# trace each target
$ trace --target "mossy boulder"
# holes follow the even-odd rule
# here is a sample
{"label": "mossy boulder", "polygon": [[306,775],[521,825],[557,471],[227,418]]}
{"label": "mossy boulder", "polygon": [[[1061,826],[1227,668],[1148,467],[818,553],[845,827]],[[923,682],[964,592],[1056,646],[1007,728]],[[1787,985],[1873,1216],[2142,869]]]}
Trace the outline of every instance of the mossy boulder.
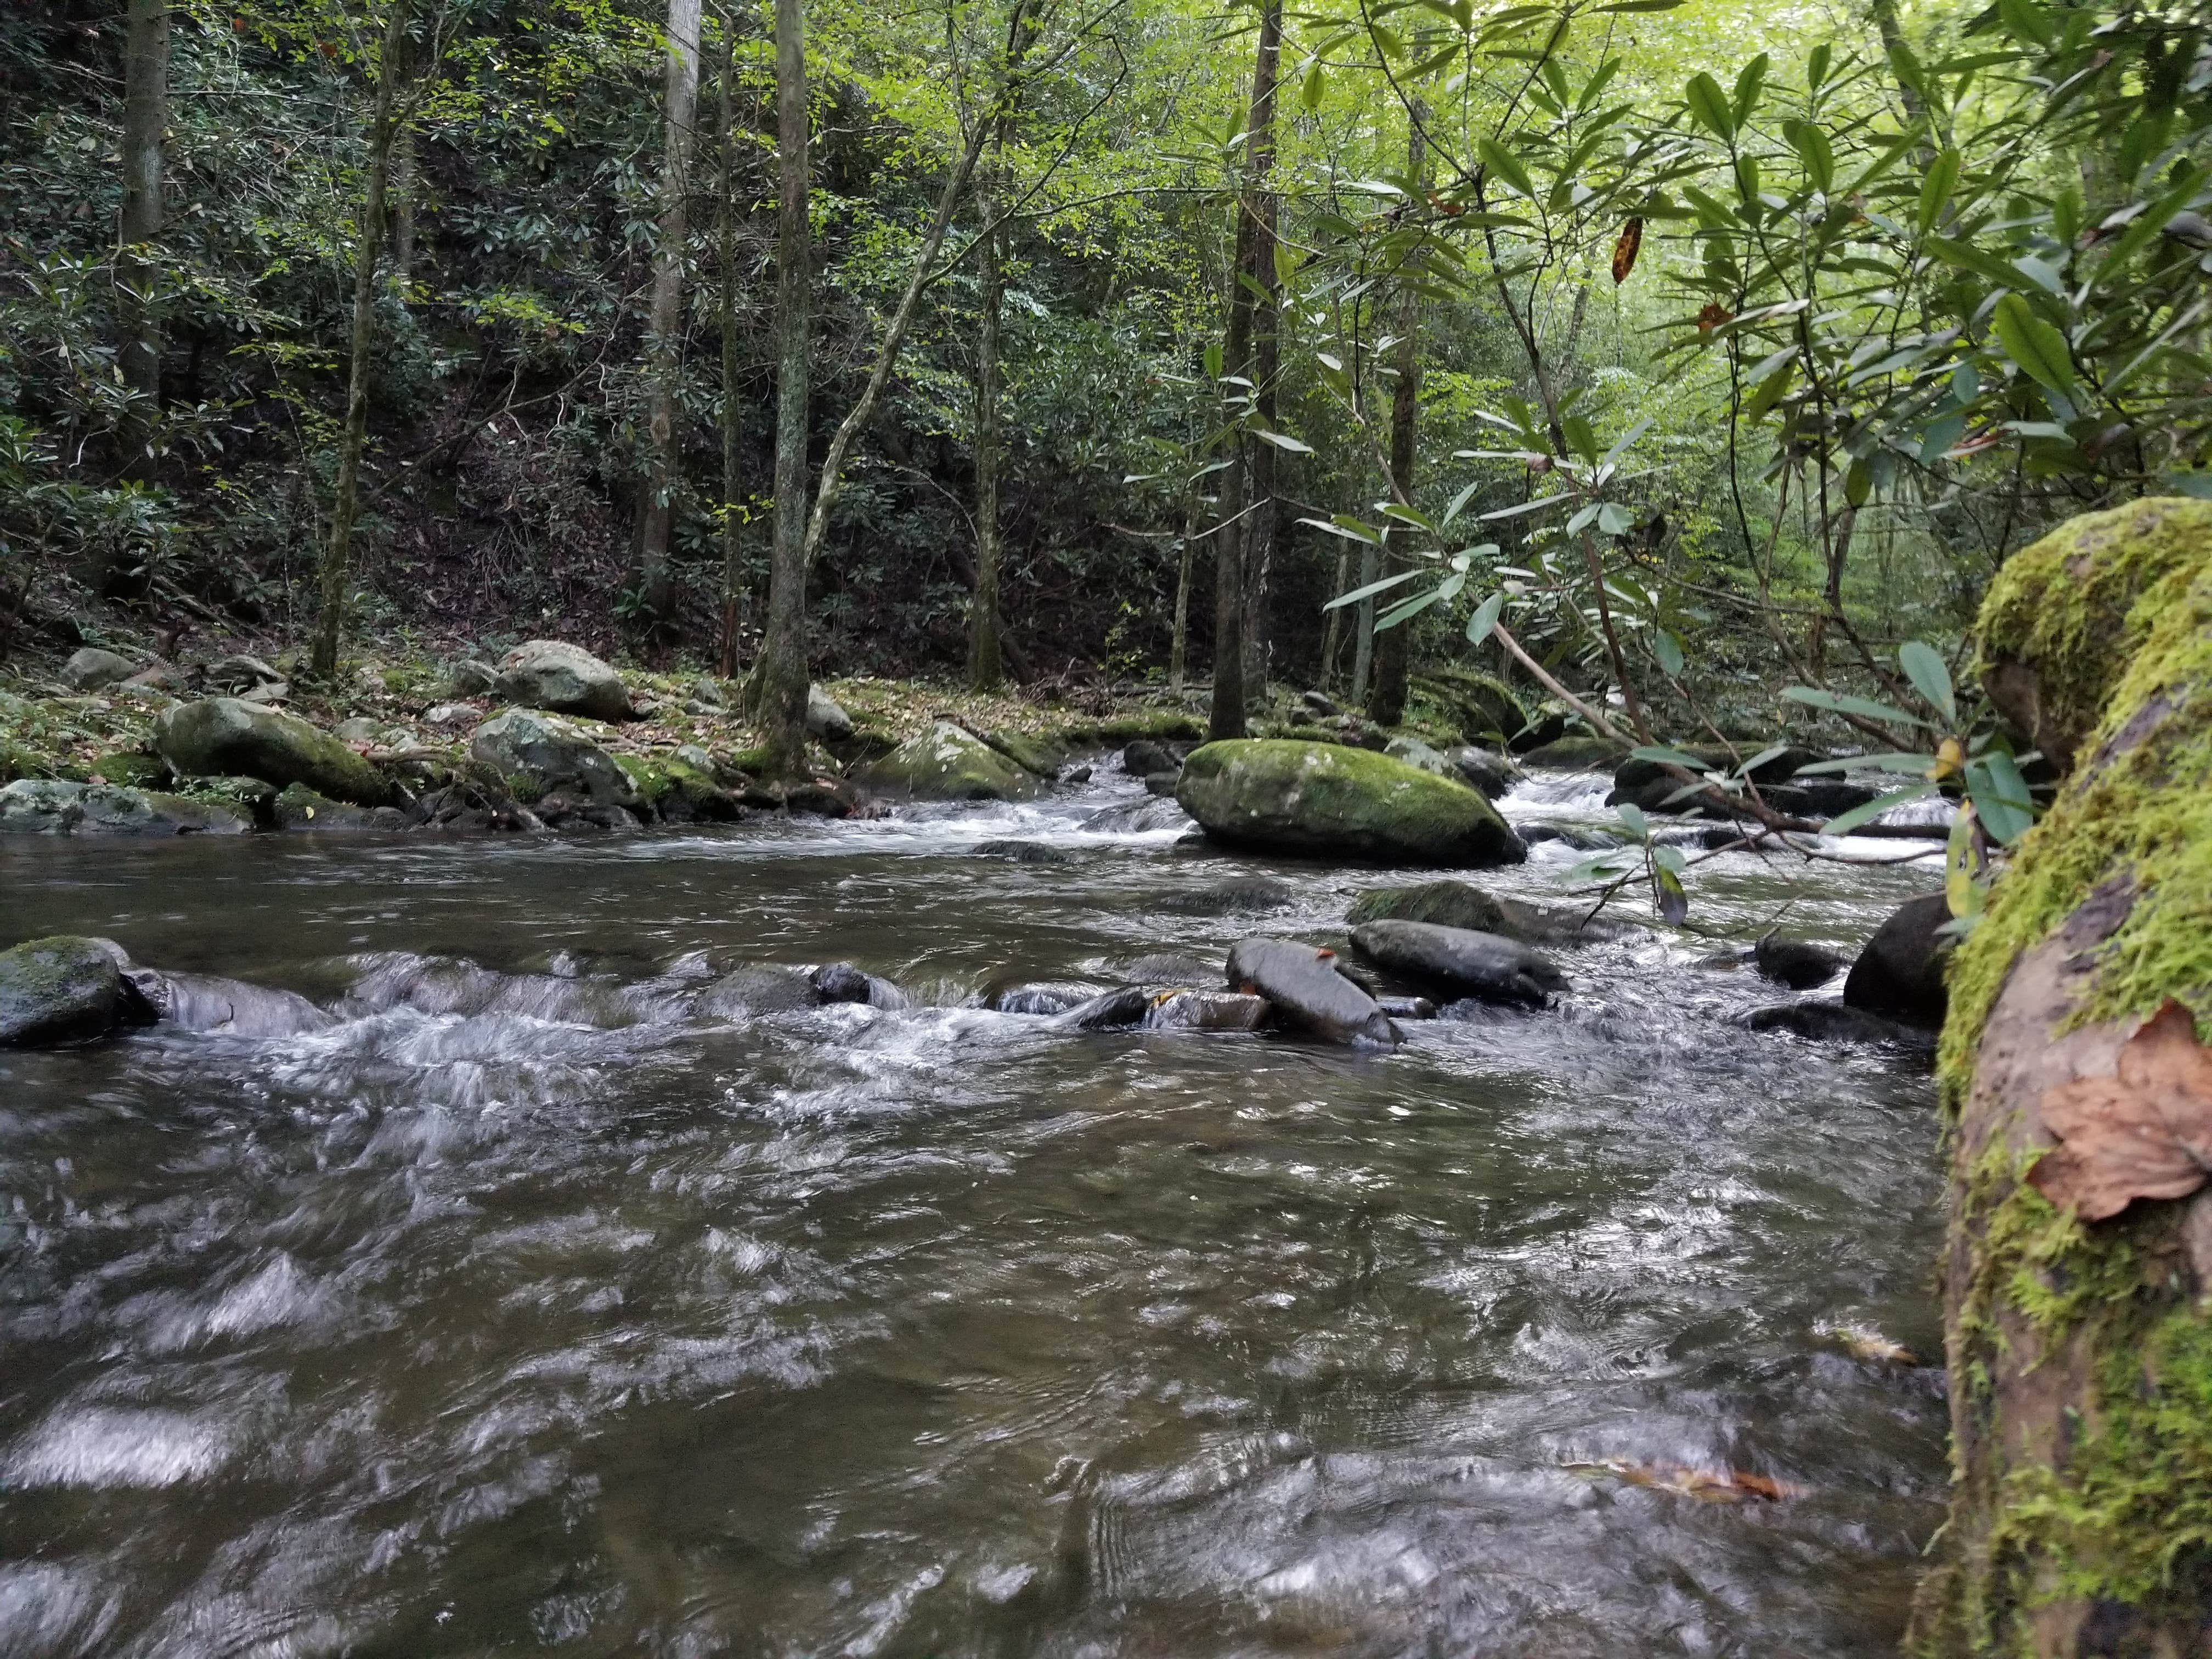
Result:
{"label": "mossy boulder", "polygon": [[246,834],[253,826],[247,817],[219,804],[170,794],[125,788],[119,786],[48,780],[21,780],[0,788],[0,832],[87,836],[170,836],[196,834]]}
{"label": "mossy boulder", "polygon": [[629,692],[615,668],[579,647],[562,641],[539,640],[523,642],[507,653],[499,662],[495,695],[505,702],[526,708],[617,722],[633,717]]}
{"label": "mossy boulder", "polygon": [[2115,688],[2159,620],[2156,603],[2146,603],[2175,573],[2197,570],[2212,552],[2212,501],[2165,496],[2074,519],[2008,560],[1992,581],[1977,623],[1978,666],[1985,691],[2007,720],[2062,770],[2070,768],[2082,743],[2104,717]]}
{"label": "mossy boulder", "polygon": [[721,787],[709,770],[679,755],[648,757],[618,753],[612,757],[631,781],[641,800],[663,819],[672,823],[732,821],[741,814],[741,806],[736,797]]}
{"label": "mossy boulder", "polygon": [[234,697],[215,697],[178,705],[163,712],[154,723],[154,746],[161,757],[179,777],[242,775],[258,778],[278,788],[297,782],[335,799],[368,807],[388,803],[393,792],[384,775],[333,735],[291,714]]}
{"label": "mossy boulder", "polygon": [[1466,741],[1510,741],[1529,725],[1529,710],[1511,687],[1494,675],[1472,669],[1443,666],[1416,677],[1415,689],[1449,711],[1458,729],[1455,734]]}
{"label": "mossy boulder", "polygon": [[1528,750],[1515,751],[1522,767],[1585,771],[1611,770],[1627,757],[1625,746],[1613,740],[1594,736],[1569,735],[1559,737]]}
{"label": "mossy boulder", "polygon": [[535,803],[556,794],[582,799],[595,805],[634,809],[644,803],[629,773],[583,729],[569,721],[529,708],[506,709],[476,729],[470,744],[471,757],[495,769],[520,799]]}
{"label": "mossy boulder", "polygon": [[2023,838],[1951,963],[1937,1073],[1951,1170],[1943,1279],[1956,1486],[1908,1635],[1908,1650],[1926,1655],[2180,1654],[2202,1650],[2212,1553],[2212,1193],[2203,1186],[2212,1009],[2212,507],[2152,501],[2089,519],[2014,558],[1986,601],[1978,632],[1984,664],[2031,666],[2039,684],[2031,714],[2043,741],[2067,745],[2073,771],[2045,817]]}
{"label": "mossy boulder", "polygon": [[269,807],[273,827],[286,830],[322,833],[338,831],[398,831],[410,828],[412,821],[401,810],[391,806],[366,808],[330,799],[295,782],[276,794]]}
{"label": "mossy boulder", "polygon": [[1525,944],[1572,945],[1633,933],[1633,927],[1601,915],[1592,917],[1586,908],[1543,906],[1490,894],[1462,880],[1445,878],[1419,884],[1373,889],[1359,896],[1347,913],[1346,925],[1354,927],[1376,921],[1403,921],[1500,935]]}
{"label": "mossy boulder", "polygon": [[947,721],[940,721],[863,769],[857,781],[868,793],[928,800],[1024,799],[1036,794],[1040,785],[1036,777],[971,733]]}
{"label": "mossy boulder", "polygon": [[167,780],[167,768],[157,757],[131,750],[102,755],[91,768],[95,780],[127,787],[147,788],[155,787]]}
{"label": "mossy boulder", "polygon": [[43,1047],[103,1036],[121,1024],[143,1023],[149,1014],[123,975],[129,961],[118,947],[106,940],[63,935],[35,939],[0,952],[0,1048]]}
{"label": "mossy boulder", "polygon": [[1052,738],[1014,731],[998,731],[979,734],[989,746],[1034,776],[1047,780],[1054,779],[1068,757],[1066,748]]}
{"label": "mossy boulder", "polygon": [[1522,842],[1478,790],[1387,756],[1343,745],[1272,739],[1241,739],[1205,744],[1188,757],[1176,792],[1177,800],[1212,837],[1231,844],[1390,864],[1478,866],[1521,862],[1527,855]]}

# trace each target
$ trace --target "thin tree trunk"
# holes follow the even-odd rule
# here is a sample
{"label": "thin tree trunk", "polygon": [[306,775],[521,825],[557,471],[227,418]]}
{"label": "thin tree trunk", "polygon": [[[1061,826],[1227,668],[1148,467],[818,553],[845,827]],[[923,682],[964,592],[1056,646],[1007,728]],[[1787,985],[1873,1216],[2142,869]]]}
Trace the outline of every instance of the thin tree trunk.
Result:
{"label": "thin tree trunk", "polygon": [[[1231,439],[1231,465],[1224,477],[1221,527],[1217,532],[1214,664],[1209,735],[1215,740],[1241,738],[1246,730],[1245,552],[1249,542],[1247,509],[1255,498],[1254,440],[1240,429]],[[1257,280],[1255,252],[1262,234],[1261,200],[1267,159],[1258,137],[1264,129],[1270,133],[1279,56],[1281,14],[1279,0],[1267,0],[1261,12],[1243,182],[1236,204],[1235,252],[1230,272],[1224,360],[1227,372],[1257,385],[1254,332],[1255,296],[1243,280],[1249,275]]]}
{"label": "thin tree trunk", "polygon": [[[1337,666],[1341,650],[1345,612],[1341,608],[1327,611],[1321,658],[1319,684],[1324,690],[1338,682]],[[1335,554],[1331,581],[1331,597],[1344,593],[1351,589],[1351,555],[1349,544],[1337,538],[1335,541]]]}
{"label": "thin tree trunk", "polygon": [[737,322],[737,246],[734,198],[734,14],[726,10],[720,20],[722,46],[718,73],[718,251],[722,387],[720,414],[722,449],[722,598],[719,671],[726,680],[735,676],[743,587],[740,538],[739,405],[737,389],[740,366],[740,343]]}
{"label": "thin tree trunk", "polygon": [[416,210],[420,167],[413,130],[403,128],[395,139],[390,191],[392,280],[403,292],[410,279],[416,249]]}
{"label": "thin tree trunk", "polygon": [[310,668],[316,678],[328,679],[335,674],[351,577],[352,537],[358,508],[361,465],[365,445],[376,279],[386,231],[386,204],[398,117],[398,97],[409,9],[408,0],[392,0],[377,64],[364,199],[357,231],[347,402],[331,524],[319,574],[319,605]]}
{"label": "thin tree trunk", "polygon": [[[1389,459],[1395,494],[1402,501],[1411,501],[1417,449],[1421,361],[1419,348],[1420,297],[1410,276],[1401,279]],[[1375,640],[1373,663],[1374,684],[1366,704],[1370,717],[1382,725],[1395,725],[1403,718],[1411,628],[1404,623],[1381,631]],[[1408,174],[1419,186],[1425,173],[1425,110],[1417,100],[1409,108]],[[1398,550],[1407,532],[1402,525],[1386,531],[1382,562],[1384,574],[1396,574],[1408,566]]]}
{"label": "thin tree trunk", "polygon": [[1194,489],[1186,505],[1182,533],[1178,540],[1177,581],[1175,603],[1169,674],[1169,689],[1172,696],[1181,696],[1186,679],[1188,611],[1200,501]]}
{"label": "thin tree trunk", "polygon": [[779,167],[778,409],[775,459],[773,543],[769,611],[758,667],[757,714],[769,753],[769,769],[778,775],[795,775],[804,758],[809,668],[805,604],[809,377],[811,373],[808,112],[802,0],[775,0]]}
{"label": "thin tree trunk", "polygon": [[159,368],[162,340],[151,301],[156,273],[145,246],[159,235],[163,222],[163,131],[167,115],[170,31],[167,0],[130,0],[127,16],[122,177],[123,193],[115,271],[119,374],[132,399],[119,434],[125,475],[143,480],[152,476],[150,436],[159,397]]}
{"label": "thin tree trunk", "polygon": [[[1247,154],[1255,181],[1250,272],[1262,293],[1254,297],[1252,377],[1255,383],[1255,416],[1263,429],[1277,431],[1281,320],[1275,254],[1279,231],[1279,198],[1271,184],[1275,149],[1276,76],[1281,29],[1281,0],[1265,0],[1261,24],[1263,34],[1273,29],[1277,59],[1272,61],[1263,100],[1256,84]],[[1243,639],[1247,695],[1264,690],[1272,669],[1267,601],[1279,536],[1276,479],[1281,455],[1273,445],[1261,441],[1252,451],[1251,509],[1243,541],[1246,605]]]}
{"label": "thin tree trunk", "polygon": [[978,335],[975,455],[977,478],[976,574],[969,619],[969,678],[973,689],[994,690],[1003,680],[1000,641],[1000,343],[1003,297],[997,230],[990,226],[995,206],[989,181],[979,192],[979,215],[986,226],[978,248],[981,317]]}
{"label": "thin tree trunk", "polygon": [[641,522],[640,574],[646,611],[655,628],[665,626],[674,609],[673,585],[668,562],[677,472],[675,427],[680,387],[684,262],[688,229],[688,168],[696,112],[701,0],[669,0],[660,212],[648,321],[647,428],[650,447],[650,477]]}

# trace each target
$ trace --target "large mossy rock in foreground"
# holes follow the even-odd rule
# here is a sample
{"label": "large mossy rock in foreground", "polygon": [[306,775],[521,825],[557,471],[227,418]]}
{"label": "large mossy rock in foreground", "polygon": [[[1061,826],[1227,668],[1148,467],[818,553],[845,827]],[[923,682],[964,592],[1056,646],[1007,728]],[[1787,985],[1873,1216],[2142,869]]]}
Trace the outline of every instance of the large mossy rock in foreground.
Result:
{"label": "large mossy rock in foreground", "polygon": [[217,697],[176,705],[161,714],[154,726],[154,747],[173,772],[186,776],[256,778],[280,788],[296,782],[329,798],[363,806],[386,805],[393,793],[386,776],[338,738],[291,714],[234,697]]}
{"label": "large mossy rock in foreground", "polygon": [[46,1046],[103,1036],[122,1023],[141,1023],[149,1017],[122,975],[128,959],[109,941],[72,936],[52,936],[0,951],[0,1048]]}
{"label": "large mossy rock in foreground", "polygon": [[[2202,1654],[2212,1596],[2212,1189],[2203,1186],[2212,1158],[2212,533],[2200,533],[2111,625],[2067,638],[2067,709],[2081,687],[2107,687],[2101,715],[2074,746],[2075,769],[2047,816],[2025,839],[1951,963],[1938,1072],[1952,1164],[1943,1281],[1956,1486],[1907,1645],[1922,1656]],[[1981,645],[1986,659],[2021,616],[2069,611],[2083,593],[2114,595],[2152,554],[2100,522],[2019,556],[2041,584],[2006,577],[1984,609]],[[2127,522],[2157,538],[2182,518],[2179,504],[2144,503]]]}
{"label": "large mossy rock in foreground", "polygon": [[1522,842],[1479,791],[1387,756],[1343,745],[1282,739],[1242,739],[1207,744],[1187,757],[1176,798],[1211,836],[1231,844],[1387,864],[1477,866],[1522,862],[1527,854]]}
{"label": "large mossy rock in foreground", "polygon": [[1023,799],[1037,793],[1038,780],[1010,758],[951,722],[940,721],[863,769],[857,781],[870,793],[929,800]]}
{"label": "large mossy rock in foreground", "polygon": [[2157,607],[2141,601],[2178,574],[2201,569],[2212,544],[2212,501],[2183,498],[2154,498],[2075,519],[2008,561],[1992,581],[1978,623],[1978,666],[1984,689],[2006,720],[2063,770],[2073,765],[2081,744],[2104,717],[2116,686],[2157,621]]}

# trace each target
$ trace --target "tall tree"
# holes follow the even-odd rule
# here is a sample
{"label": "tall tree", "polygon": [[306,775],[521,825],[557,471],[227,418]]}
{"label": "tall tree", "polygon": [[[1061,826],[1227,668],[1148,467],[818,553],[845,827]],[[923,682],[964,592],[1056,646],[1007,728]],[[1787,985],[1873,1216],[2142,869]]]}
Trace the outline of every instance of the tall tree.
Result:
{"label": "tall tree", "polygon": [[[1253,339],[1258,276],[1257,255],[1264,234],[1262,199],[1272,149],[1273,119],[1279,58],[1282,15],[1279,0],[1262,0],[1241,186],[1236,203],[1235,254],[1230,273],[1224,361],[1228,374],[1243,380],[1248,393],[1256,384],[1257,362]],[[1215,740],[1243,737],[1245,728],[1246,521],[1254,501],[1254,440],[1241,424],[1231,438],[1231,465],[1224,476],[1221,524],[1216,533],[1216,585],[1214,669],[1209,733]],[[1266,236],[1272,273],[1272,236]]]}
{"label": "tall tree", "polygon": [[723,557],[719,672],[726,678],[735,676],[743,581],[740,542],[739,404],[738,392],[741,350],[737,317],[738,282],[734,163],[735,132],[734,13],[725,8],[720,19],[721,46],[718,76],[717,258],[720,274],[720,323],[722,371],[720,420],[722,447],[721,536]]}
{"label": "tall tree", "polygon": [[148,246],[160,233],[163,223],[163,133],[167,120],[170,45],[168,0],[129,0],[126,25],[121,210],[115,270],[119,346],[117,368],[132,399],[121,433],[125,474],[140,479],[151,476],[151,425],[158,405],[161,336],[152,301],[156,275]]}
{"label": "tall tree", "polygon": [[684,280],[688,228],[689,169],[696,101],[701,0],[668,0],[663,149],[659,228],[648,317],[647,427],[650,452],[649,483],[640,520],[639,572],[646,612],[657,627],[667,623],[675,602],[668,556],[678,471],[676,422],[680,386],[684,321]]}
{"label": "tall tree", "polygon": [[371,70],[374,78],[363,202],[356,232],[347,399],[340,440],[338,476],[329,537],[321,562],[317,625],[311,652],[311,672],[325,679],[334,674],[344,624],[351,571],[352,538],[358,510],[361,469],[365,447],[376,280],[386,236],[386,201],[395,137],[404,116],[398,95],[404,71],[410,0],[391,0],[378,54]]}
{"label": "tall tree", "polygon": [[[1255,179],[1249,276],[1259,291],[1252,295],[1252,369],[1255,416],[1261,429],[1277,431],[1281,342],[1281,313],[1277,258],[1281,198],[1274,186],[1276,77],[1272,72],[1264,100],[1255,98],[1247,150]],[[1245,611],[1243,640],[1247,692],[1263,689],[1269,676],[1271,646],[1267,635],[1268,596],[1281,526],[1277,497],[1279,453],[1273,443],[1263,441],[1250,447],[1251,483],[1244,538]],[[1266,31],[1271,12],[1279,58],[1281,23],[1280,0],[1270,0],[1261,24]]]}
{"label": "tall tree", "polygon": [[779,170],[777,346],[778,382],[769,601],[753,701],[767,739],[771,772],[784,775],[796,775],[803,760],[809,671],[805,606],[810,349],[809,125],[803,0],[775,0],[774,16]]}
{"label": "tall tree", "polygon": [[[1401,501],[1411,501],[1417,447],[1421,362],[1419,335],[1421,297],[1411,271],[1401,275],[1389,452],[1393,494]],[[1402,717],[1407,689],[1410,629],[1403,623],[1376,634],[1373,659],[1374,684],[1365,705],[1371,718],[1382,725],[1395,725]],[[1425,107],[1417,100],[1408,105],[1408,176],[1419,188],[1425,173]],[[1383,574],[1395,574],[1409,567],[1401,551],[1406,526],[1395,526],[1386,531],[1383,545]]]}
{"label": "tall tree", "polygon": [[[976,690],[995,689],[1003,680],[1000,600],[1001,434],[1000,423],[1000,340],[1003,307],[1003,284],[1000,257],[1000,228],[994,223],[995,165],[978,192],[979,216],[984,222],[978,246],[980,319],[978,331],[974,453],[977,483],[976,578],[969,618],[969,678]],[[994,147],[1003,158],[1003,125]]]}

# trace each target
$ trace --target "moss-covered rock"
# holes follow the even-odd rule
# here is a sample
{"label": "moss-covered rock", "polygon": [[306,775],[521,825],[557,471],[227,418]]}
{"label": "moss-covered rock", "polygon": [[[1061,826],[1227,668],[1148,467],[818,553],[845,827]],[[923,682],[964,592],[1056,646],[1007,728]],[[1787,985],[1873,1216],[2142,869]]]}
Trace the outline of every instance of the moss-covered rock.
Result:
{"label": "moss-covered rock", "polygon": [[178,705],[163,712],[155,722],[153,744],[161,757],[179,777],[242,775],[258,778],[279,788],[296,781],[329,797],[361,805],[380,805],[391,799],[391,785],[384,775],[336,737],[289,713],[233,697],[216,697]]}
{"label": "moss-covered rock", "polygon": [[295,782],[276,794],[269,807],[274,827],[283,830],[318,833],[341,831],[398,831],[412,827],[408,815],[393,807],[365,808],[332,800]]}
{"label": "moss-covered rock", "polygon": [[[2184,529],[2212,522],[2173,503],[2144,503],[2020,556],[1984,609],[1984,660],[2039,665],[2038,723],[2072,744],[2075,771],[2046,817],[2027,836],[1952,963],[1938,1073],[1952,1160],[1945,1297],[1956,1488],[1934,1568],[1923,1583],[1909,1644],[1923,1655],[2182,1654],[2200,1648],[2212,1563],[2212,1194],[2131,1194],[2110,1218],[2084,1219],[2075,1202],[2055,1203],[2037,1183],[2081,1154],[2070,1118],[2048,1114],[2075,1087],[2121,1100],[2120,1054],[2172,999],[2197,1045],[2212,1025],[2212,538]],[[2168,1108],[2189,1122],[2187,1085],[2174,1082]],[[2102,712],[2081,724],[2095,686],[2105,687]]]}
{"label": "moss-covered rock", "polygon": [[739,802],[709,772],[678,756],[651,757],[617,753],[612,758],[629,779],[641,800],[661,818],[672,823],[732,820],[740,814]]}
{"label": "moss-covered rock", "polygon": [[2158,621],[2158,605],[2146,602],[2173,573],[2199,569],[2212,550],[2212,501],[2172,497],[2148,499],[2071,520],[2007,561],[1992,582],[1978,622],[1978,669],[1987,693],[2013,726],[2063,770],[2070,767],[2082,742],[2101,720],[2117,685]]}
{"label": "moss-covered rock", "polygon": [[1038,793],[1038,779],[974,735],[946,721],[940,721],[862,770],[857,781],[869,793],[933,800],[1022,799]]}
{"label": "moss-covered rock", "polygon": [[1626,756],[1626,750],[1618,743],[1597,736],[1562,736],[1523,751],[1516,750],[1519,763],[1524,767],[1572,770],[1600,771],[1613,769]]}
{"label": "moss-covered rock", "polygon": [[1052,738],[1009,729],[979,733],[988,745],[1031,775],[1044,780],[1054,779],[1068,757],[1066,748]]}
{"label": "moss-covered rock", "polygon": [[1416,677],[1415,690],[1449,710],[1457,728],[1454,735],[1468,742],[1509,742],[1529,724],[1529,711],[1521,698],[1504,681],[1491,674],[1470,668],[1441,667]]}
{"label": "moss-covered rock", "polygon": [[0,952],[0,1048],[41,1047],[99,1037],[125,1023],[143,1020],[143,1012],[122,975],[127,961],[119,949],[106,940],[63,935],[39,939]]}
{"label": "moss-covered rock", "polygon": [[91,769],[95,780],[128,787],[144,788],[155,787],[167,779],[167,766],[156,756],[136,750],[119,750],[101,756]]}
{"label": "moss-covered rock", "polygon": [[1176,799],[1210,836],[1230,843],[1386,863],[1473,866],[1521,862],[1526,848],[1479,791],[1388,757],[1341,745],[1246,738],[1206,744],[1187,757]]}
{"label": "moss-covered rock", "polygon": [[1346,915],[1348,927],[1387,920],[1405,921],[1496,934],[1526,944],[1574,945],[1620,936],[1637,931],[1633,927],[1602,915],[1592,916],[1586,907],[1544,906],[1490,894],[1461,880],[1448,878],[1413,885],[1377,888],[1360,895]]}
{"label": "moss-covered rock", "polygon": [[596,805],[632,809],[645,804],[629,774],[580,726],[556,716],[525,708],[508,708],[478,727],[471,739],[470,756],[497,772],[519,799],[536,803],[556,794],[580,798]]}
{"label": "moss-covered rock", "polygon": [[253,827],[248,817],[222,805],[175,795],[131,789],[108,784],[87,784],[56,780],[21,780],[0,788],[0,832],[82,836],[161,836],[246,833]]}

